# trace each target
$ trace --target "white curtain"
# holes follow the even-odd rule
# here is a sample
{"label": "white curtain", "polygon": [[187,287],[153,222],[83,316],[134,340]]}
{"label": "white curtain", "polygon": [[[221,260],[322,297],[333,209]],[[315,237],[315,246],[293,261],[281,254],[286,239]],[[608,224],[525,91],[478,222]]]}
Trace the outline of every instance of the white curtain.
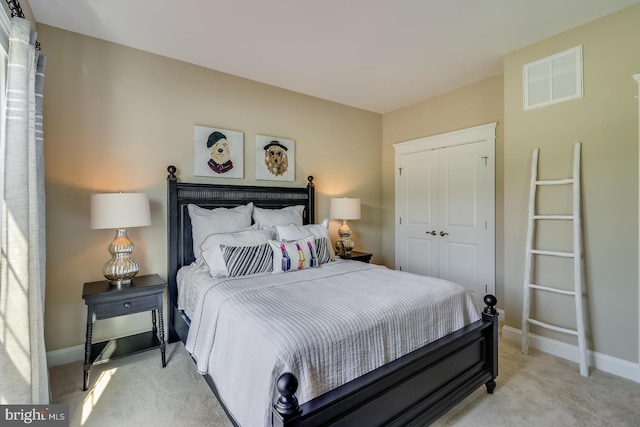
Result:
{"label": "white curtain", "polygon": [[42,120],[42,99],[45,59],[35,47],[35,33],[31,31],[29,20],[12,17],[6,83],[4,153],[0,155],[4,183],[0,188],[2,193],[0,275],[0,404],[48,404],[50,400],[49,383],[44,340],[45,252],[45,210]]}

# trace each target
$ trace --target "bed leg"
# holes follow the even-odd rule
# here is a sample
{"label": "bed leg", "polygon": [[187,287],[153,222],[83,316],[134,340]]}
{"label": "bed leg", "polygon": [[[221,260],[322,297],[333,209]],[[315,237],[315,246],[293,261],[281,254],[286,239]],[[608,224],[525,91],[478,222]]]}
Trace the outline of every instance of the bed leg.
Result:
{"label": "bed leg", "polygon": [[493,379],[491,380],[485,384],[487,391],[488,394],[493,394],[494,391],[496,387],[496,383]]}
{"label": "bed leg", "polygon": [[272,426],[277,427],[294,427],[299,426],[300,422],[301,409],[295,396],[298,386],[298,380],[294,374],[287,372],[279,376],[277,383],[277,389],[280,396],[273,406],[272,413]]}

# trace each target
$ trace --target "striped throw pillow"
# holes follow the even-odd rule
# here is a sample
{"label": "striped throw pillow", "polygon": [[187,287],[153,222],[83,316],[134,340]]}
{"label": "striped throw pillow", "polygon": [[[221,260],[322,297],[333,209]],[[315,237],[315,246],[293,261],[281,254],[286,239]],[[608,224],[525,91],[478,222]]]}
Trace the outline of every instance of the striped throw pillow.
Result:
{"label": "striped throw pillow", "polygon": [[328,238],[324,237],[319,238],[315,237],[314,241],[318,262],[320,264],[322,264],[331,261],[333,253],[331,250],[331,243]]}
{"label": "striped throw pillow", "polygon": [[229,277],[237,277],[252,274],[272,271],[273,261],[272,250],[268,244],[253,246],[228,246],[222,245],[220,246],[227,269]]}

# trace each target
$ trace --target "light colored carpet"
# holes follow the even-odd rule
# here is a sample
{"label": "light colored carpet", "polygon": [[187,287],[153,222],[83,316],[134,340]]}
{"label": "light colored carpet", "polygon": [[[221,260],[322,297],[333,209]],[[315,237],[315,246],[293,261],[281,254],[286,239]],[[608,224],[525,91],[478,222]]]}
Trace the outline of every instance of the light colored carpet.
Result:
{"label": "light colored carpet", "polygon": [[[434,426],[640,426],[640,384],[598,371],[592,371],[590,377],[581,377],[576,364],[539,352],[526,356],[521,354],[518,344],[500,339],[499,376],[494,394],[489,396],[483,386],[436,422]],[[168,345],[166,368],[162,369],[159,350],[150,351],[92,367],[90,389],[82,392],[82,362],[49,369],[54,403],[70,405],[70,426],[122,427],[171,426],[191,427],[231,425],[205,381],[195,371],[195,366],[181,343]]]}
{"label": "light colored carpet", "polygon": [[90,371],[90,381],[88,391],[82,392],[83,370],[82,361],[49,369],[53,404],[69,404],[70,427],[80,426],[99,427],[116,427],[178,426],[182,427],[211,426],[232,426],[203,377],[196,372],[195,364],[180,342],[166,346],[167,367],[162,368],[160,350],[152,350],[93,366]]}
{"label": "light colored carpet", "polygon": [[565,427],[574,426],[640,426],[640,384],[606,373],[592,369],[589,377],[580,376],[579,365],[532,349],[528,356],[521,353],[520,344],[500,338],[499,347],[499,374],[496,380],[497,386],[493,395],[489,395],[483,386],[433,424],[435,426],[559,426]]}

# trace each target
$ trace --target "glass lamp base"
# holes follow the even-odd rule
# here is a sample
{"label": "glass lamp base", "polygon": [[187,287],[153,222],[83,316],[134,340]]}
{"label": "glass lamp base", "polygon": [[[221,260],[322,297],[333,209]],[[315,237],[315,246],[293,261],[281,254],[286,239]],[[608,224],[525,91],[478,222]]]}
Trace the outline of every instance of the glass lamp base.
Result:
{"label": "glass lamp base", "polygon": [[340,256],[349,256],[351,252],[354,248],[355,244],[350,238],[352,233],[348,225],[347,220],[343,220],[343,222],[338,231],[340,238],[336,243],[336,247]]}
{"label": "glass lamp base", "polygon": [[103,275],[108,279],[111,286],[121,287],[130,285],[134,276],[139,272],[139,263],[131,255],[133,251],[134,247],[133,243],[129,240],[126,233],[126,229],[117,229],[115,238],[111,243],[108,248],[112,258],[104,264],[103,271]]}
{"label": "glass lamp base", "polygon": [[355,248],[355,243],[350,239],[340,239],[338,242],[340,255],[343,256],[350,256],[351,251]]}
{"label": "glass lamp base", "polygon": [[126,287],[131,285],[132,281],[132,279],[124,279],[120,280],[109,280],[108,283],[111,286],[120,288],[121,287]]}

